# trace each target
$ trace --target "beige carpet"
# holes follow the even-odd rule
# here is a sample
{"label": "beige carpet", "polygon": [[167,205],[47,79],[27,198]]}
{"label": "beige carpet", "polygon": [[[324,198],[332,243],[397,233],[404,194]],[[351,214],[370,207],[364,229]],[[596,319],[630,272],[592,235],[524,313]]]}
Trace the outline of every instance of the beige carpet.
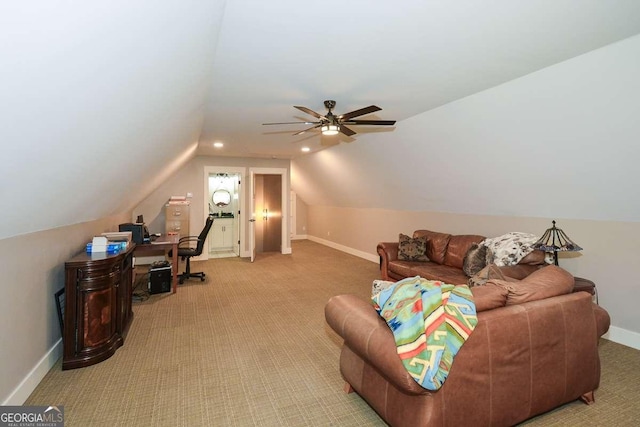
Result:
{"label": "beige carpet", "polygon": [[[374,426],[386,425],[355,393],[344,395],[338,365],[341,340],[325,323],[323,308],[332,294],[351,293],[367,298],[372,280],[380,277],[377,264],[307,241],[295,241],[292,255],[260,254],[254,264],[238,257],[192,263],[195,271],[203,270],[208,274],[205,283],[194,278],[178,288],[178,294],[153,295],[148,300],[134,304],[134,319],[124,345],[109,359],[91,367],[61,372],[60,362],[50,371],[24,405],[65,405],[66,426]],[[596,394],[596,403],[591,406],[575,402],[530,421],[527,425],[554,426],[636,426],[640,417],[640,351],[602,340],[601,352],[603,366],[601,387]]]}

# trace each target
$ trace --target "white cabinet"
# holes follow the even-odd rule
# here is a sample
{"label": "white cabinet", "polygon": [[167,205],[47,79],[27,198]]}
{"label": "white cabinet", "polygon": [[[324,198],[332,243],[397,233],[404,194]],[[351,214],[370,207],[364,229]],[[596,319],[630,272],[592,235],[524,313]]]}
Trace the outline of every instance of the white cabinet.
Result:
{"label": "white cabinet", "polygon": [[234,242],[234,218],[215,218],[212,227],[212,231],[209,236],[210,240],[210,250],[215,251],[232,249]]}

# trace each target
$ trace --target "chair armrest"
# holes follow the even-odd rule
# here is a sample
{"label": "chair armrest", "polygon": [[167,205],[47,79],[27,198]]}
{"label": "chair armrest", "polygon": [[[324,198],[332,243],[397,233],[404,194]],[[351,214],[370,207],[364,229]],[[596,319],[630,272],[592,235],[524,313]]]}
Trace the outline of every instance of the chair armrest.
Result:
{"label": "chair armrest", "polygon": [[186,248],[187,247],[189,247],[189,243],[192,242],[197,242],[200,240],[198,236],[187,236],[180,238],[178,244],[178,248],[184,248],[185,246],[182,244],[186,244]]}
{"label": "chair armrest", "polygon": [[388,266],[389,262],[398,259],[398,254],[399,242],[382,242],[377,244],[377,251],[380,257],[380,265],[381,275],[383,280],[387,280],[396,281],[388,276]]}
{"label": "chair armrest", "polygon": [[343,338],[346,346],[377,369],[379,373],[403,392],[416,395],[429,393],[429,391],[419,386],[403,366],[401,361],[397,354],[395,342],[393,335],[386,323],[377,313],[372,305],[353,295],[339,295],[331,298],[325,307],[325,317],[331,328]]}

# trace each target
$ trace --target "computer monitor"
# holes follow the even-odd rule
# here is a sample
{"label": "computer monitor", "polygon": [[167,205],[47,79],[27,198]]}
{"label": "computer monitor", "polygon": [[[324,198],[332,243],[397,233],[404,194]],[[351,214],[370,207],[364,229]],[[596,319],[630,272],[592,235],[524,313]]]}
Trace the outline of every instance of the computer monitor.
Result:
{"label": "computer monitor", "polygon": [[145,243],[143,225],[136,223],[124,223],[119,225],[119,232],[132,232],[132,241],[137,244],[141,244]]}
{"label": "computer monitor", "polygon": [[144,225],[143,226],[143,236],[145,240],[148,240],[150,238],[150,234],[148,229],[144,221],[143,215],[141,214],[137,216],[137,218],[136,223]]}

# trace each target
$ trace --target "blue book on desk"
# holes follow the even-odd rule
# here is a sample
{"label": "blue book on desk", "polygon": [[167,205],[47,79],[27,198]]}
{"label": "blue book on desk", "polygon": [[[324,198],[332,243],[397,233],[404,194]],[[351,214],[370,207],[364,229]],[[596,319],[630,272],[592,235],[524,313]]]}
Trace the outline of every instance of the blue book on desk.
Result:
{"label": "blue book on desk", "polygon": [[[99,252],[113,253],[117,253],[121,250],[125,249],[126,247],[126,242],[111,242],[106,245],[106,250],[101,251]],[[93,244],[89,242],[86,246],[86,252],[89,253],[93,253]]]}

